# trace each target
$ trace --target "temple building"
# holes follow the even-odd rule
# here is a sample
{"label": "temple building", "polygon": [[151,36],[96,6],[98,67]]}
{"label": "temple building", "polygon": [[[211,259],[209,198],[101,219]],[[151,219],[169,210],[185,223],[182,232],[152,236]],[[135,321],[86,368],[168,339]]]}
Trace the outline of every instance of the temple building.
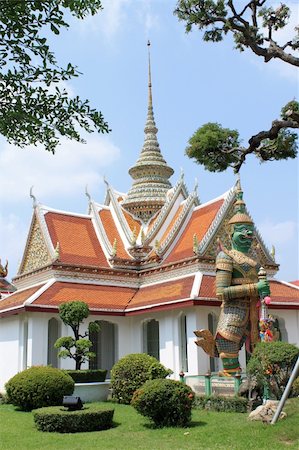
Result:
{"label": "temple building", "polygon": [[[58,308],[61,303],[76,300],[85,301],[92,312],[83,325],[83,331],[88,329],[88,321],[99,320],[101,331],[91,336],[97,356],[90,364],[91,368],[111,368],[119,358],[129,353],[144,352],[154,356],[174,372],[173,377],[177,379],[181,371],[188,375],[204,374],[207,370],[218,371],[220,363],[218,359],[209,357],[195,345],[194,329],[207,328],[214,333],[221,306],[215,292],[215,260],[219,238],[225,245],[230,246],[229,220],[233,214],[236,197],[236,186],[240,187],[239,181],[226,192],[202,205],[198,197],[196,185],[192,192],[188,192],[182,172],[173,183],[170,179],[174,172],[164,159],[159,146],[153,110],[151,76],[149,64],[148,103],[144,143],[135,165],[128,170],[133,183],[128,193],[116,191],[106,180],[106,195],[102,204],[88,195],[88,214],[80,214],[52,209],[33,200],[33,214],[26,245],[18,273],[12,282],[18,290],[0,300],[0,390],[12,375],[30,366],[51,364],[56,367],[73,368],[72,360],[59,360],[53,345],[57,338],[72,334],[59,318]],[[270,280],[272,301],[268,310],[278,321],[282,339],[299,345],[299,286],[274,279],[278,266],[255,227],[251,256],[260,261]],[[241,356],[242,368],[246,369],[246,357],[244,349]]]}

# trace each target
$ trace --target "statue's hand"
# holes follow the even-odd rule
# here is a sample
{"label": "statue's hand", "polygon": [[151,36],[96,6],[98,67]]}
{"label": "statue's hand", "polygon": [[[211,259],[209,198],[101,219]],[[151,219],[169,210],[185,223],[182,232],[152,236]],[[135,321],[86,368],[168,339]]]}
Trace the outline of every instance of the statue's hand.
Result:
{"label": "statue's hand", "polygon": [[259,296],[263,298],[270,295],[270,288],[268,280],[261,280],[257,283],[257,287],[259,295]]}

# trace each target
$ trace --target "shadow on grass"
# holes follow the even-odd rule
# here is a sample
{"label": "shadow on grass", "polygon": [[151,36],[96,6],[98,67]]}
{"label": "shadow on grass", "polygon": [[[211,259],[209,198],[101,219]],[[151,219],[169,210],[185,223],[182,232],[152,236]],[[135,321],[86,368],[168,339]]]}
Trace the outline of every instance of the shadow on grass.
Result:
{"label": "shadow on grass", "polygon": [[142,424],[143,427],[149,429],[153,429],[172,428],[181,428],[182,430],[190,428],[194,428],[196,427],[203,426],[207,425],[207,423],[202,421],[193,421],[191,422],[185,426],[180,427],[170,426],[169,427],[163,426],[162,427],[158,426],[153,423],[146,423]]}

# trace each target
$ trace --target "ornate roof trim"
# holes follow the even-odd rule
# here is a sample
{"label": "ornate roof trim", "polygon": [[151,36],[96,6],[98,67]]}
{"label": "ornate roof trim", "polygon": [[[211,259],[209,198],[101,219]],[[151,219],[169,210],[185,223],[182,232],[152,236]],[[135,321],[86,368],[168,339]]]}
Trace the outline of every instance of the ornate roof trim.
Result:
{"label": "ornate roof trim", "polygon": [[145,238],[145,243],[150,243],[154,238],[157,234],[161,228],[166,218],[170,212],[176,201],[180,193],[182,193],[186,200],[188,197],[188,191],[184,181],[184,176],[182,172],[179,180],[173,188],[173,195],[169,198],[161,209],[157,218],[153,226]]}
{"label": "ornate roof trim", "polygon": [[[43,293],[51,286],[56,282],[55,278],[53,278],[51,279],[43,285],[42,285],[40,289],[39,289],[26,300],[24,301],[23,305],[26,306],[31,304]],[[33,287],[35,286],[30,286]]]}
{"label": "ornate roof trim", "polygon": [[[111,204],[122,230],[123,234],[124,234],[127,241],[127,245],[124,245],[126,249],[132,245],[133,241],[133,234],[130,229],[125,218],[120,205],[116,198],[114,190],[107,183],[107,195],[109,190],[110,205]],[[112,213],[112,208],[111,211]],[[116,225],[117,227],[117,222]]]}
{"label": "ornate roof trim", "polygon": [[215,202],[221,199],[225,198],[224,202],[215,217],[212,223],[204,236],[199,244],[198,249],[198,254],[203,255],[206,250],[212,239],[215,235],[225,216],[228,210],[232,204],[235,198],[235,186],[221,196],[218,197],[200,206],[206,206]]}
{"label": "ornate roof trim", "polygon": [[[110,266],[111,266],[109,260],[111,257],[113,253],[113,249],[111,244],[108,238],[101,220],[99,214],[99,209],[95,202],[91,200],[90,204],[91,212],[91,217],[92,223],[96,233],[98,239],[100,243],[107,260]],[[106,207],[104,208],[103,206],[103,209],[110,209]]]}
{"label": "ornate roof trim", "polygon": [[[165,253],[178,235],[178,231],[182,226],[191,210],[192,205],[196,205],[196,204],[198,200],[197,194],[194,190],[185,201],[185,204],[179,216],[175,222],[173,227],[168,236],[164,241],[161,246],[159,250],[159,255],[161,255]],[[167,255],[162,255],[165,256]]]}

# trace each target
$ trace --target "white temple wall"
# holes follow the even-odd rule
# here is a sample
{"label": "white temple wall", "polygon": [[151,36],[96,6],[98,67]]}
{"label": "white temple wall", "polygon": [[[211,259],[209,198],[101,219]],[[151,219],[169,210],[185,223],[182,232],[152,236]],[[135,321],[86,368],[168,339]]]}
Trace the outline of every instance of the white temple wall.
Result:
{"label": "white temple wall", "polygon": [[4,391],[4,386],[7,381],[19,371],[19,342],[20,332],[19,321],[18,317],[9,317],[0,319],[0,392]]}
{"label": "white temple wall", "polygon": [[283,341],[299,346],[299,310],[281,310],[269,309],[269,314],[273,316],[278,319],[282,340]]}
{"label": "white temple wall", "polygon": [[48,337],[48,325],[49,315],[45,313],[33,313],[28,316],[28,339],[27,362],[27,368],[35,365],[47,365]]}

